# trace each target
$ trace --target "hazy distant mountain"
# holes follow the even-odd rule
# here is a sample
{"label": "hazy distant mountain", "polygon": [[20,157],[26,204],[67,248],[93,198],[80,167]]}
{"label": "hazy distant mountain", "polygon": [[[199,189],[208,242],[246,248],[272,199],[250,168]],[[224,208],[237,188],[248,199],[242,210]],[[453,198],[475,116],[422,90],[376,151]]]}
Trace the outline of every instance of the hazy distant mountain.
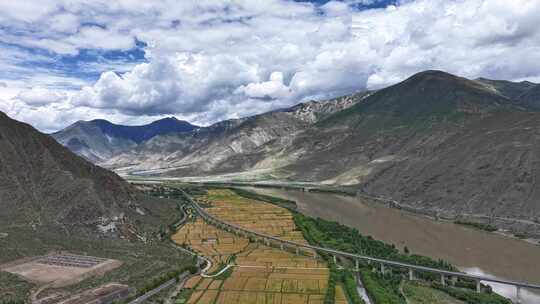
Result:
{"label": "hazy distant mountain", "polygon": [[103,163],[104,166],[115,169],[119,172],[131,172],[152,170],[157,173],[165,171],[177,175],[192,175],[234,172],[260,168],[265,169],[274,168],[288,164],[293,159],[295,155],[283,155],[280,151],[289,146],[296,135],[317,122],[360,101],[371,93],[366,92],[322,102],[312,101],[289,108],[241,119],[224,121],[205,128],[201,128],[190,132],[157,136],[141,144],[134,149],[120,154]]}
{"label": "hazy distant mountain", "polygon": [[114,155],[134,148],[138,144],[155,136],[170,133],[175,133],[188,132],[198,128],[185,121],[181,121],[174,118],[165,118],[146,125],[138,126],[131,126],[117,125],[104,120],[79,121],[51,135],[60,143],[79,155],[93,162],[97,163],[108,159]]}
{"label": "hazy distant mountain", "polygon": [[60,226],[69,231],[70,227],[87,228],[97,232],[97,225],[114,224],[123,236],[132,236],[144,226],[145,218],[142,214],[146,212],[146,218],[152,218],[151,214],[138,204],[138,195],[129,184],[115,174],[84,160],[56,142],[52,137],[41,133],[28,125],[11,119],[0,111],[0,210],[0,228],[9,227],[31,227],[35,230],[50,226]]}

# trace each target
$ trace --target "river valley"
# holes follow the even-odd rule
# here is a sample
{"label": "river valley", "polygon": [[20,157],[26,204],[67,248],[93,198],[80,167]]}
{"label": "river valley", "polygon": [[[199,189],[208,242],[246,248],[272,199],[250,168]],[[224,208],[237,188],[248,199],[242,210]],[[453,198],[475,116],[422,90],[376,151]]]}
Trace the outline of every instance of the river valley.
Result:
{"label": "river valley", "polygon": [[[307,215],[336,221],[351,227],[357,228],[361,233],[395,245],[402,250],[406,245],[411,252],[445,260],[455,265],[463,271],[474,274],[479,274],[512,280],[540,284],[540,246],[516,239],[467,227],[444,221],[437,221],[376,203],[368,202],[358,198],[326,193],[304,192],[297,190],[285,190],[270,188],[260,188],[246,187],[245,189],[259,193],[296,201],[299,211]],[[540,291],[522,290],[522,303],[540,303]],[[499,293],[511,299],[516,295],[513,287],[495,284],[491,286]]]}

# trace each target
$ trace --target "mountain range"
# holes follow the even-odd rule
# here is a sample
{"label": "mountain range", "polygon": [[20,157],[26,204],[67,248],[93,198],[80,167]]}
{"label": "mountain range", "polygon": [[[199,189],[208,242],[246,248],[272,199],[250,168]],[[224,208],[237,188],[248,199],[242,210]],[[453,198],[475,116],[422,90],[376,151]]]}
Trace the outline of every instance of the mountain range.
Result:
{"label": "mountain range", "polygon": [[93,162],[98,162],[103,161],[119,153],[132,149],[142,142],[156,136],[171,133],[179,133],[192,131],[198,127],[185,121],[181,121],[174,118],[165,118],[146,125],[136,126],[131,126],[117,125],[105,120],[99,119],[88,121],[79,121],[58,132],[51,134],[56,140],[74,152]]}
{"label": "mountain range", "polygon": [[[316,182],[326,184],[352,185],[369,194],[388,197],[414,207],[452,216],[477,215],[538,221],[540,217],[539,165],[540,155],[540,85],[529,82],[515,82],[481,78],[472,80],[439,71],[426,71],[414,75],[400,83],[380,90],[361,92],[326,101],[311,101],[289,108],[240,119],[223,121],[213,125],[146,137],[138,142],[131,140],[129,146],[107,139],[107,132],[81,132],[76,135],[66,136],[73,126],[52,135],[72,150],[101,165],[123,174],[139,174],[181,177],[249,174],[250,178]],[[110,142],[110,148],[96,160],[85,151],[100,151],[95,142]],[[68,137],[70,142],[89,147],[82,150],[65,143]]]}

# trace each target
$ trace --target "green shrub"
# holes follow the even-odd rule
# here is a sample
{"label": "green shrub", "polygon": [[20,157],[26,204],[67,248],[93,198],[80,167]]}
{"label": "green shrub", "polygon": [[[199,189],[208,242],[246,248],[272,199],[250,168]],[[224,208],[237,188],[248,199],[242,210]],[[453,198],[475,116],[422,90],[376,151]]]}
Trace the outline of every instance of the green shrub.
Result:
{"label": "green shrub", "polygon": [[327,291],[325,295],[324,304],[331,304],[335,303],[335,293],[336,285],[338,282],[339,278],[339,274],[337,269],[334,263],[333,262],[329,262],[329,270],[330,268],[328,283],[327,287]]}
{"label": "green shrub", "polygon": [[465,289],[454,288],[446,286],[444,286],[439,283],[433,282],[431,285],[432,287],[442,291],[457,299],[461,300],[468,304],[513,304],[510,300],[503,297],[495,293],[490,292],[488,293],[483,292],[481,293]]}
{"label": "green shrub", "polygon": [[159,276],[154,278],[148,282],[142,287],[137,289],[137,296],[142,295],[158,287],[168,281],[174,278],[178,278],[183,272],[196,273],[199,269],[194,265],[192,264],[187,266],[182,267],[175,270],[172,270]]}
{"label": "green shrub", "polygon": [[366,269],[362,269],[361,272],[364,286],[369,296],[375,303],[380,304],[404,304],[406,303],[399,291],[399,286],[401,279],[399,276],[391,275],[384,275],[384,276]]}
{"label": "green shrub", "polygon": [[487,224],[480,223],[467,221],[459,220],[457,220],[453,222],[456,224],[458,224],[468,226],[478,229],[490,232],[493,232],[498,230],[495,226]]}
{"label": "green shrub", "polygon": [[359,295],[357,289],[357,283],[354,276],[352,272],[348,271],[342,271],[341,274],[341,280],[344,284],[345,288],[345,290],[352,304],[366,304],[363,300]]}
{"label": "green shrub", "polygon": [[[374,239],[370,236],[362,236],[357,229],[346,226],[333,221],[329,221],[319,218],[311,218],[298,213],[294,213],[294,220],[296,225],[302,232],[307,241],[313,244],[342,251],[363,255],[392,260],[415,265],[418,265],[452,271],[458,271],[458,269],[447,262],[442,260],[435,260],[424,256],[413,254],[402,254],[396,247]],[[419,274],[426,276],[426,280],[432,277],[436,280],[436,276],[428,274]]]}

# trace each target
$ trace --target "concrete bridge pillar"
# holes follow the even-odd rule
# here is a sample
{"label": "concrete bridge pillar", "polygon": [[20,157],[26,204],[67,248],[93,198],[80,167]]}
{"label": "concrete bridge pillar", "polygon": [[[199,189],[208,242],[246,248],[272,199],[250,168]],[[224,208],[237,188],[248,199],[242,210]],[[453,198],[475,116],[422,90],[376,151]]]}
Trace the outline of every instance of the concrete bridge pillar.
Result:
{"label": "concrete bridge pillar", "polygon": [[380,265],[381,270],[381,274],[383,274],[384,276],[385,272],[385,265],[383,264]]}
{"label": "concrete bridge pillar", "polygon": [[284,246],[281,242],[280,246],[280,250],[282,250],[283,252],[284,248]]}
{"label": "concrete bridge pillar", "polygon": [[355,270],[358,271],[359,271],[359,260],[356,259],[355,262]]}
{"label": "concrete bridge pillar", "polygon": [[296,255],[299,255],[299,248],[297,247],[295,247],[295,251]]}
{"label": "concrete bridge pillar", "polygon": [[455,276],[453,276],[451,282],[453,287],[454,286],[455,286],[457,282],[458,278]]}
{"label": "concrete bridge pillar", "polygon": [[409,280],[412,281],[414,280],[414,270],[411,268],[409,268]]}
{"label": "concrete bridge pillar", "polygon": [[516,286],[516,302],[517,304],[521,304],[522,303],[521,298],[521,288],[520,286]]}
{"label": "concrete bridge pillar", "polygon": [[333,255],[333,260],[334,264],[337,264],[337,259],[336,255]]}
{"label": "concrete bridge pillar", "polygon": [[441,274],[440,280],[441,278],[441,285],[444,286],[446,285],[445,276],[444,274]]}
{"label": "concrete bridge pillar", "polygon": [[481,292],[481,285],[480,280],[476,280],[476,292],[479,293]]}

